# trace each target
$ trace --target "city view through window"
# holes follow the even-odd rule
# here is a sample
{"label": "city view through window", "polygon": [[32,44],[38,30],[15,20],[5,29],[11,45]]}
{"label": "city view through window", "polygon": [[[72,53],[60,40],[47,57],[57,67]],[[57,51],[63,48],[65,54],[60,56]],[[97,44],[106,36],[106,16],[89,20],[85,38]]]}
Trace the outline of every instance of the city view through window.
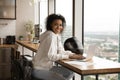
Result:
{"label": "city view through window", "polygon": [[[119,51],[119,15],[120,17],[119,12],[120,7],[119,5],[120,1],[118,0],[84,0],[84,46],[85,50],[88,46],[88,45],[92,44],[96,44],[97,49],[95,55],[96,56],[103,58],[110,59],[108,60],[118,61]],[[102,75],[100,80],[118,80],[116,73],[115,75],[111,74],[113,75]],[[91,78],[92,79],[87,79],[90,80],[95,80]]]}
{"label": "city view through window", "polygon": [[[114,60],[117,60],[118,53],[119,47],[119,8],[117,4],[116,6],[118,0],[116,0],[116,3],[115,0],[85,0],[84,3],[84,43],[85,47],[90,44],[95,43],[99,46],[99,50],[98,53],[96,53],[97,56],[104,57],[110,59],[112,59],[117,58]],[[107,7],[106,5],[107,3]],[[102,8],[101,6],[102,4]],[[111,6],[112,5],[114,6]]]}

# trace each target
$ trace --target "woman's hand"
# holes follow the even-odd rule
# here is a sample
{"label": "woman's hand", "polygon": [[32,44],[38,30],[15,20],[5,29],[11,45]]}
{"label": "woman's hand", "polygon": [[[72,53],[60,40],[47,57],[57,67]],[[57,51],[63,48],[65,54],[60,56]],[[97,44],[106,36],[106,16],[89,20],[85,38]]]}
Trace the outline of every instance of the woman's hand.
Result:
{"label": "woman's hand", "polygon": [[82,60],[80,59],[85,59],[85,57],[79,54],[73,54],[68,56],[70,57],[68,58],[73,59],[77,59]]}

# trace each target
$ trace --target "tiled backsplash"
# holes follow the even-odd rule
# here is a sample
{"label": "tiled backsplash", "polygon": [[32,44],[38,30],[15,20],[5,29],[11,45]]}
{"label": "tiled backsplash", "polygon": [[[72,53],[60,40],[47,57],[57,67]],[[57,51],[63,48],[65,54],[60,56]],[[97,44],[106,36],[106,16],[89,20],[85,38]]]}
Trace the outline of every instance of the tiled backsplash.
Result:
{"label": "tiled backsplash", "polygon": [[0,37],[3,38],[4,38],[8,35],[15,35],[15,30],[16,26],[15,28],[16,24],[16,20],[0,20]]}

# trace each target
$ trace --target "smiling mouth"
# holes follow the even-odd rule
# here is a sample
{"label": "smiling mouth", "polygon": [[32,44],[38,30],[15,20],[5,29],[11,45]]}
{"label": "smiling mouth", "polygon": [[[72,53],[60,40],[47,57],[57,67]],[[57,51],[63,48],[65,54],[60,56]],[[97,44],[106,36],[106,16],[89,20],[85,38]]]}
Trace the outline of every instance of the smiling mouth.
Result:
{"label": "smiling mouth", "polygon": [[55,31],[60,32],[62,30],[57,30]]}

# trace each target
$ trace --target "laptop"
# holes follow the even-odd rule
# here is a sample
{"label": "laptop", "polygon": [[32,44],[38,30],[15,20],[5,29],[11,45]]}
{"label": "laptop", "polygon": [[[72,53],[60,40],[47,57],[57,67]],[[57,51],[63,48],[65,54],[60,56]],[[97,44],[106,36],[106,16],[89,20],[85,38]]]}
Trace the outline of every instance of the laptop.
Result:
{"label": "laptop", "polygon": [[95,44],[91,44],[90,46],[89,44],[88,51],[87,49],[86,53],[83,53],[87,55],[85,57],[87,58],[80,60],[77,61],[84,61],[85,62],[91,60],[95,54],[97,46]]}

